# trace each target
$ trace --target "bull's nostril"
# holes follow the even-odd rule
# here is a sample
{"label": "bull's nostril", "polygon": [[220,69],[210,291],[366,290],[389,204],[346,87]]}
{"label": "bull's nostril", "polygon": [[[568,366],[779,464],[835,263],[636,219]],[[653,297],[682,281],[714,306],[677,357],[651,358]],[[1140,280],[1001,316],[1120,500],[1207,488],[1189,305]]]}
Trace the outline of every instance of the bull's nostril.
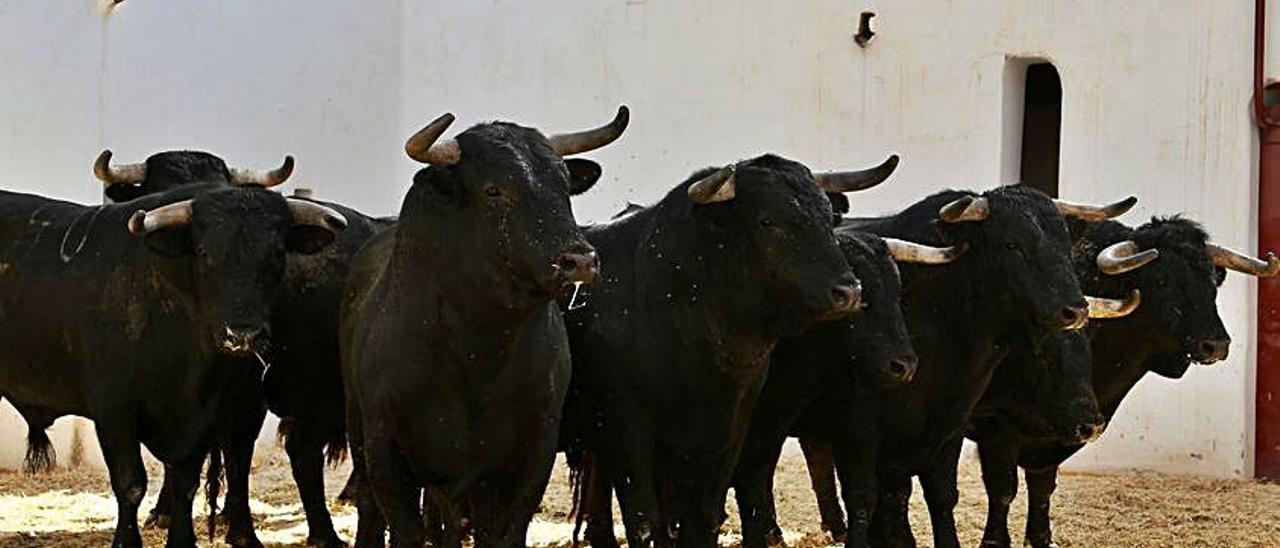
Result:
{"label": "bull's nostril", "polygon": [[851,310],[859,303],[861,290],[860,285],[856,284],[852,285],[838,284],[831,289],[831,297],[832,303],[836,310],[841,312]]}
{"label": "bull's nostril", "polygon": [[889,372],[893,379],[902,382],[909,382],[914,375],[915,369],[915,360],[910,358],[904,358],[900,357],[890,361],[889,366]]}
{"label": "bull's nostril", "polygon": [[1088,316],[1088,311],[1087,307],[1077,306],[1065,306],[1060,311],[1060,317],[1062,325],[1067,329],[1076,329],[1081,327],[1087,322]]}
{"label": "bull's nostril", "polygon": [[595,251],[591,251],[584,253],[565,253],[559,256],[554,263],[557,278],[562,282],[577,283],[588,283],[592,281],[598,269],[598,260]]}

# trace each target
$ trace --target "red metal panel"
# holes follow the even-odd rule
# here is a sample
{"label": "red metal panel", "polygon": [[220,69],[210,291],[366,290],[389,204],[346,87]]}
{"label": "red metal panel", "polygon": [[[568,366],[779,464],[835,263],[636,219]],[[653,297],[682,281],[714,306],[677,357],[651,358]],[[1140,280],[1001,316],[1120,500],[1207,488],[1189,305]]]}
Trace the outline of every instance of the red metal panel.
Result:
{"label": "red metal panel", "polygon": [[[1280,482],[1280,278],[1258,278],[1258,298],[1256,396],[1255,418],[1256,422],[1255,476]],[[1259,192],[1258,221],[1260,257],[1267,251],[1280,249],[1280,128],[1273,120],[1280,120],[1280,105],[1264,104],[1263,75],[1265,47],[1265,0],[1255,0],[1254,103],[1255,117],[1260,129],[1260,145],[1258,178]]]}
{"label": "red metal panel", "polygon": [[[1255,475],[1261,478],[1280,481],[1280,277],[1258,278],[1257,366],[1256,393],[1256,461]],[[1261,144],[1259,164],[1259,256],[1263,256],[1267,250],[1280,250],[1280,128],[1269,124],[1261,128]],[[1280,119],[1280,106],[1267,106],[1268,113],[1272,119]]]}

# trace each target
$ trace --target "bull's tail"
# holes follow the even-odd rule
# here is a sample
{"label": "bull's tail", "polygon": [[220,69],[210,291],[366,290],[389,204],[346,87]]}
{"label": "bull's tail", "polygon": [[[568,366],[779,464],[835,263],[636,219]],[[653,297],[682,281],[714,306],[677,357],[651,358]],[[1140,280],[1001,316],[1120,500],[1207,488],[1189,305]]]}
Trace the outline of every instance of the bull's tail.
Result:
{"label": "bull's tail", "polygon": [[208,466],[206,474],[206,482],[205,489],[208,508],[207,525],[207,533],[211,545],[215,542],[218,508],[218,496],[220,491],[223,472],[222,453],[220,448],[215,444],[210,448]]}
{"label": "bull's tail", "polygon": [[325,453],[326,457],[326,463],[330,466],[336,466],[346,461],[348,457],[348,442],[345,429],[342,429],[341,433],[336,433],[336,435],[326,443]]}
{"label": "bull's tail", "polygon": [[29,425],[26,453],[24,458],[23,469],[25,473],[33,475],[51,472],[56,464],[56,453],[49,437],[43,429]]}

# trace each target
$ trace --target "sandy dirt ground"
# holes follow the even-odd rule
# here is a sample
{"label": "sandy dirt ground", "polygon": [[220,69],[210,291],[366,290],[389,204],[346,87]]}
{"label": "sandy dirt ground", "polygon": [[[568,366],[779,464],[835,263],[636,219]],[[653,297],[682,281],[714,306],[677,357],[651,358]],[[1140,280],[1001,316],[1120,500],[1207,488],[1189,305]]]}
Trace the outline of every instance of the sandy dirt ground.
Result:
{"label": "sandy dirt ground", "polygon": [[[1055,500],[1054,523],[1062,547],[1280,547],[1280,486],[1241,481],[1180,478],[1148,474],[1101,475],[1062,474]],[[115,518],[115,504],[104,472],[61,470],[48,475],[34,477],[11,471],[0,471],[0,547],[108,547]],[[268,546],[305,546],[306,527],[282,450],[259,451],[252,480],[253,508],[260,538]],[[830,539],[818,529],[816,507],[801,457],[787,454],[781,462],[777,484],[778,505],[788,544],[797,547],[827,546]],[[565,468],[558,466],[530,534],[530,544],[538,546],[568,546],[571,530],[569,490]],[[961,468],[961,504],[956,513],[964,546],[977,546],[985,517],[985,502],[976,465],[966,461]],[[911,518],[921,546],[930,545],[927,517],[917,489]],[[343,538],[353,538],[356,512],[350,507],[334,505],[335,521]],[[1026,499],[1020,496],[1011,519],[1013,537],[1021,538]],[[343,485],[347,467],[330,470],[326,480],[331,499]],[[158,467],[150,465],[152,479],[142,515],[151,508],[159,486]],[[726,526],[721,545],[736,545],[737,522],[734,516]],[[163,546],[163,532],[147,529],[144,540],[148,546]],[[204,509],[197,508],[197,530],[202,532]],[[737,514],[730,502],[730,516]]]}

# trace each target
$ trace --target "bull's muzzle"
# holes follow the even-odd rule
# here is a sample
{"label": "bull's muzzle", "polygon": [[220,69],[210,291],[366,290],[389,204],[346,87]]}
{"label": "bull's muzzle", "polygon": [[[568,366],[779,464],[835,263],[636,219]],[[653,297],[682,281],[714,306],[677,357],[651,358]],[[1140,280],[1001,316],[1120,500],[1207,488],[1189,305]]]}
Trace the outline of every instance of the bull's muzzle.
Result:
{"label": "bull's muzzle", "polygon": [[1202,364],[1212,364],[1224,360],[1228,357],[1231,339],[1228,337],[1215,337],[1213,338],[1207,338],[1196,342],[1190,354],[1193,361]]}
{"label": "bull's muzzle", "polygon": [[223,353],[234,355],[247,355],[261,350],[266,340],[265,328],[254,326],[226,326],[221,338],[220,349]]}
{"label": "bull's muzzle", "polygon": [[599,261],[595,250],[583,250],[585,251],[567,252],[562,254],[553,262],[554,278],[555,282],[562,288],[576,284],[591,284],[599,272]]}
{"label": "bull's muzzle", "polygon": [[857,309],[861,301],[862,286],[856,279],[851,281],[843,281],[834,285],[830,290],[831,308],[830,317],[840,317],[848,314]]}
{"label": "bull's muzzle", "polygon": [[882,385],[886,387],[893,387],[902,386],[910,383],[913,379],[918,367],[918,358],[914,355],[903,355],[890,359],[885,363],[881,372],[882,381]]}
{"label": "bull's muzzle", "polygon": [[1089,309],[1087,305],[1069,305],[1061,308],[1059,312],[1060,329],[1065,330],[1077,330],[1082,328],[1087,324],[1089,317]]}

